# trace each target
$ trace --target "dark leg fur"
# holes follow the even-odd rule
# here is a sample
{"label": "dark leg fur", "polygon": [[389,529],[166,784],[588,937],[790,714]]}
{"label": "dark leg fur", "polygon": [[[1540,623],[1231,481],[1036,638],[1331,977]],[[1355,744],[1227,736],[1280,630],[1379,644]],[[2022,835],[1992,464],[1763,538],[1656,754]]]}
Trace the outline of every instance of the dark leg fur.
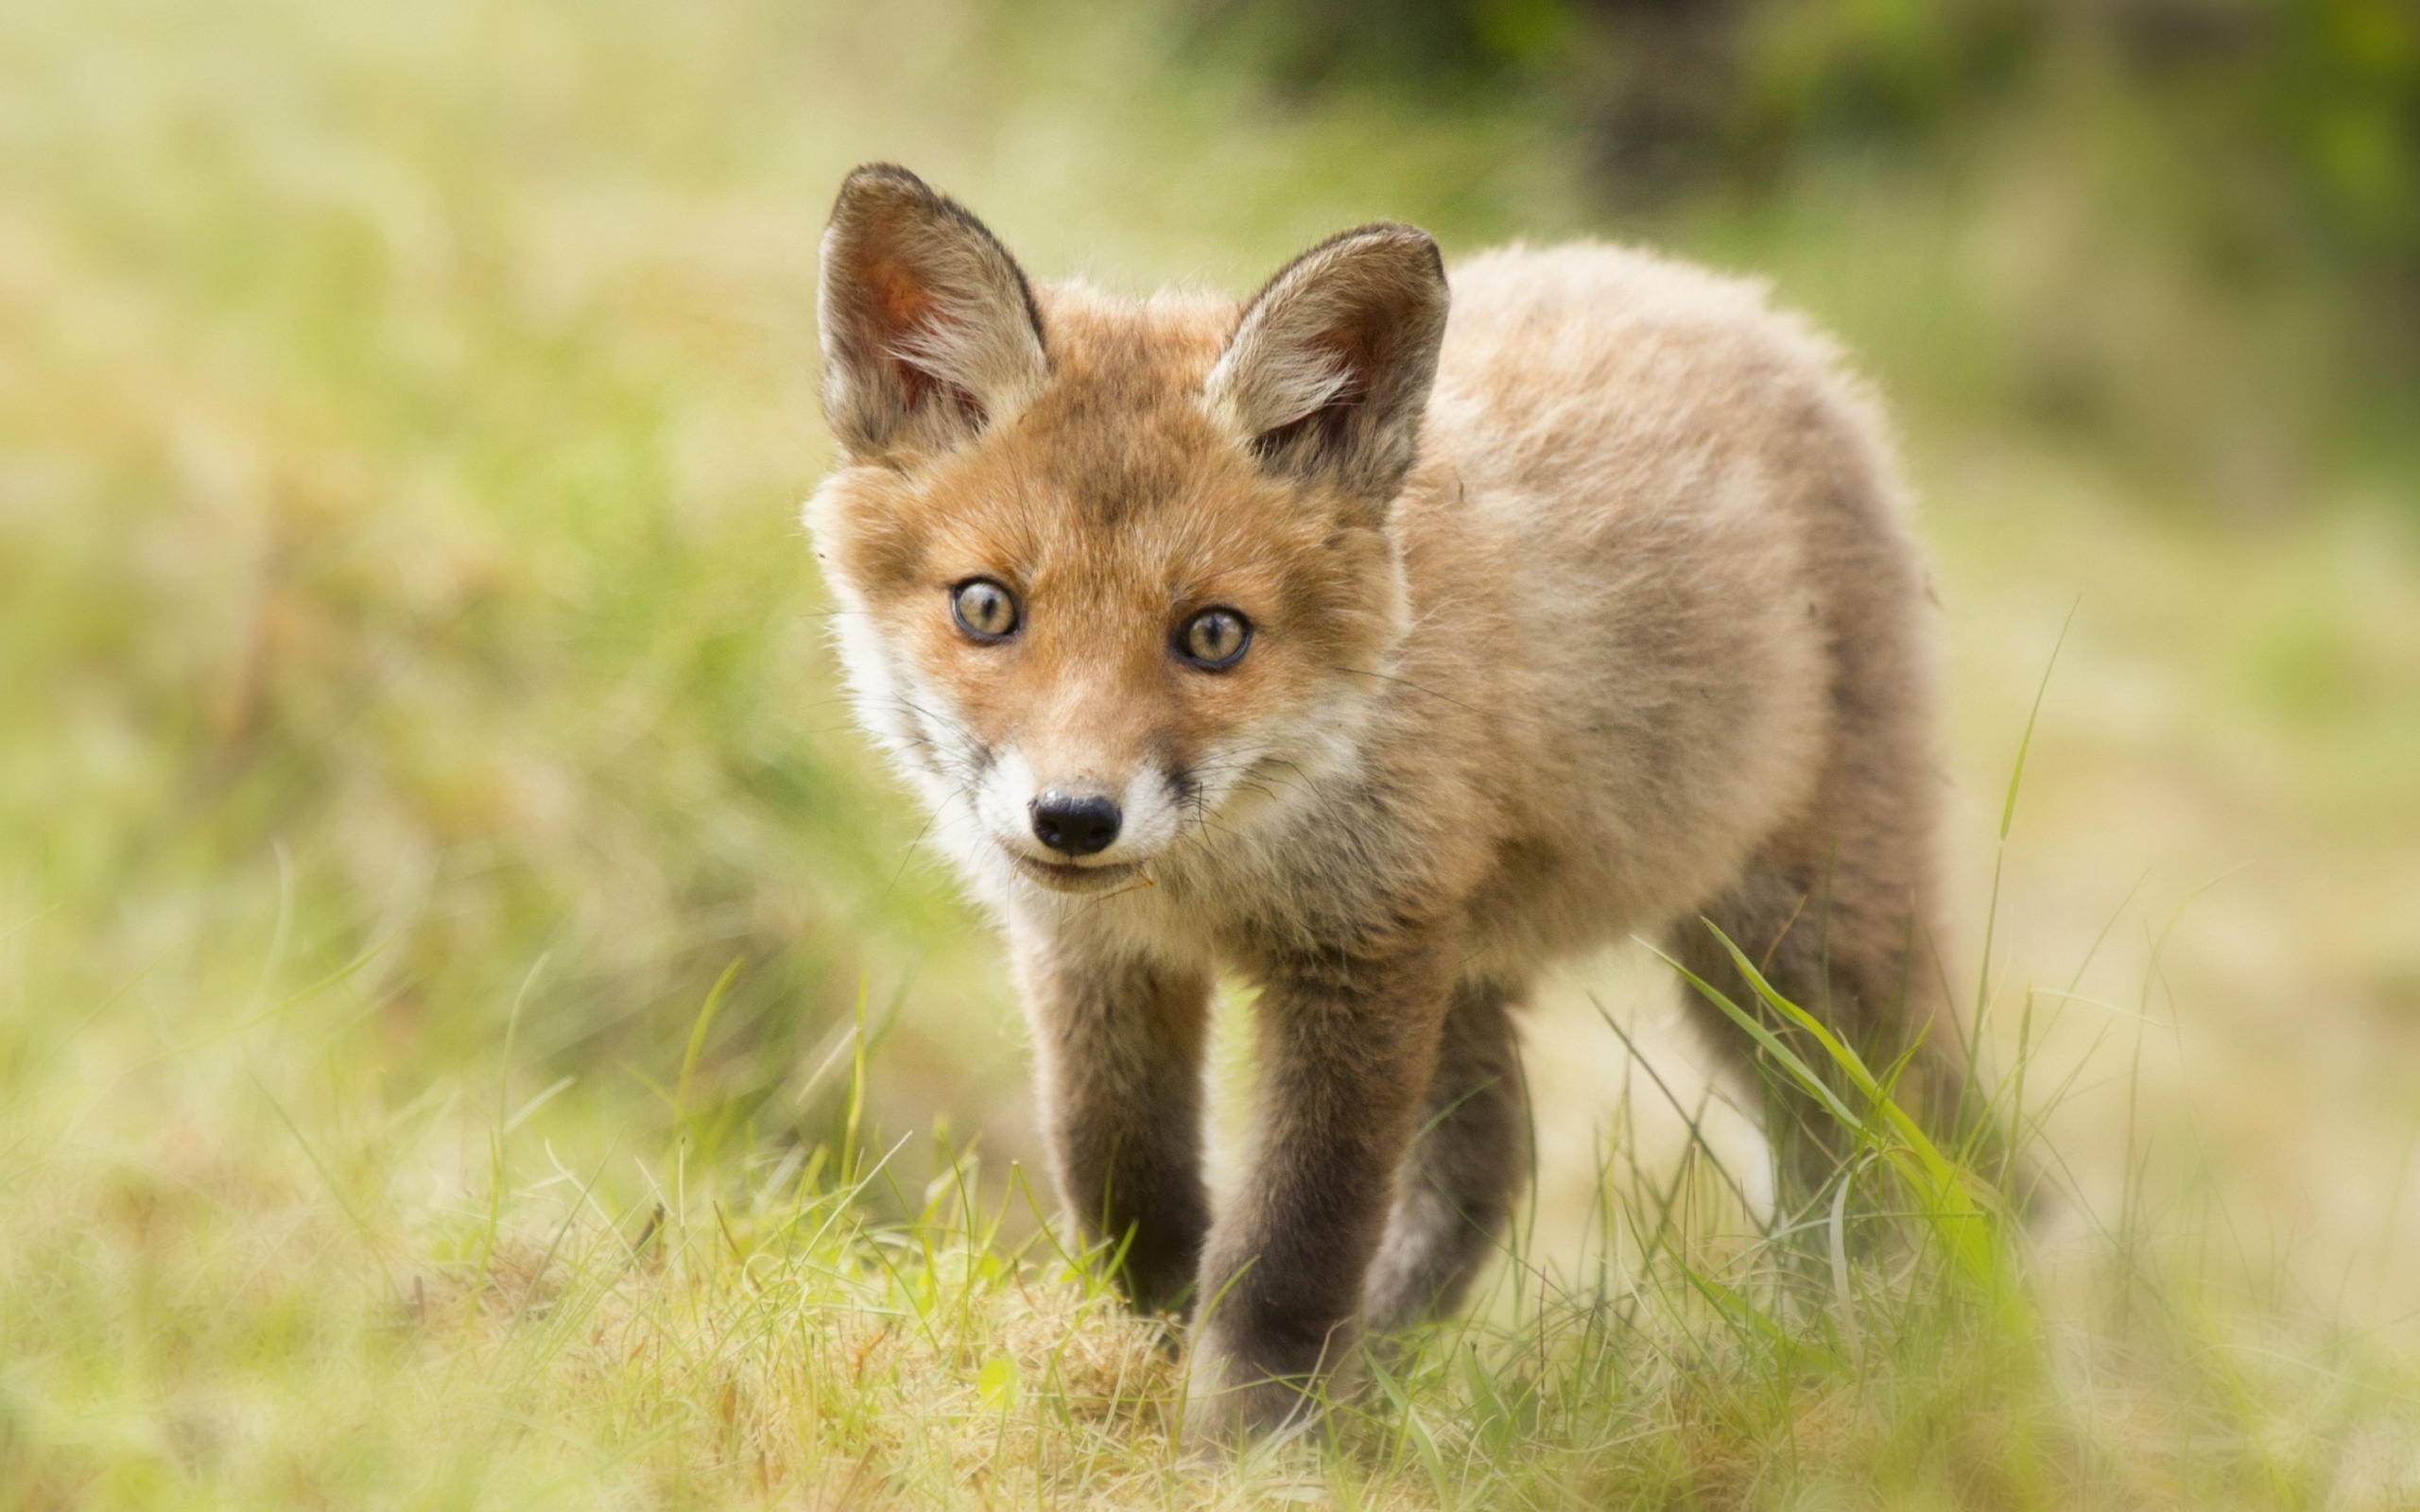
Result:
{"label": "dark leg fur", "polygon": [[1441,940],[1395,956],[1293,963],[1267,974],[1259,1005],[1259,1114],[1251,1164],[1233,1209],[1219,1218],[1203,1260],[1186,1435],[1199,1444],[1263,1433],[1306,1418],[1312,1391],[1353,1354],[1365,1279],[1384,1233],[1393,1179],[1418,1124],[1450,990],[1446,950]]}
{"label": "dark leg fur", "polygon": [[1500,1241],[1527,1169],[1525,1104],[1512,1009],[1518,992],[1498,982],[1465,982],[1458,986],[1445,1022],[1418,1133],[1401,1173],[1387,1235],[1364,1289],[1365,1325],[1375,1331],[1392,1330],[1452,1314]]}
{"label": "dark leg fur", "polygon": [[1028,954],[1026,995],[1034,1022],[1042,1109],[1063,1198],[1092,1242],[1126,1246],[1118,1280],[1138,1310],[1188,1312],[1210,1210],[1200,1169],[1203,1054],[1210,987],[1206,978],[1137,961],[1052,969],[1046,951]]}

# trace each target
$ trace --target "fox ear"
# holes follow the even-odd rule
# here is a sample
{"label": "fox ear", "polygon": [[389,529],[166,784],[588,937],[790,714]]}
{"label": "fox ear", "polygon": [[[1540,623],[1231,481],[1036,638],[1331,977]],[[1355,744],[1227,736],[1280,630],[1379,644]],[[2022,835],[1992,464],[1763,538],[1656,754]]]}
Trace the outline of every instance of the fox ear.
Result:
{"label": "fox ear", "polygon": [[946,451],[1014,413],[1038,391],[1048,369],[1040,318],[1027,279],[1012,258],[979,220],[907,170],[886,163],[858,166],[843,180],[822,245],[819,312],[824,411],[833,432],[853,457],[872,461]]}
{"label": "fox ear", "polygon": [[1344,232],[1306,251],[1279,272],[1245,307],[1237,330],[1205,385],[1209,403],[1270,469],[1302,477],[1329,476],[1368,498],[1392,499],[1415,458],[1421,415],[1431,386],[1446,319],[1448,291],[1439,249],[1426,232],[1400,224],[1377,223]]}

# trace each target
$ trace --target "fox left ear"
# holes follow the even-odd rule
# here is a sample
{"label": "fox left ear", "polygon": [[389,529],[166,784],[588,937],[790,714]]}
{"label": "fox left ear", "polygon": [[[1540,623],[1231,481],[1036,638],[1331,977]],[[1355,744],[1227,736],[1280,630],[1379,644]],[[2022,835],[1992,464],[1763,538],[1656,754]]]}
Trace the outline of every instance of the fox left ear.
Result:
{"label": "fox left ear", "polygon": [[1235,335],[1206,382],[1205,398],[1270,469],[1301,477],[1329,476],[1364,497],[1385,502],[1397,491],[1416,455],[1421,416],[1431,386],[1446,320],[1448,291],[1441,255],[1432,237],[1413,227],[1379,222],[1342,233],[1304,253],[1277,274],[1246,306]]}
{"label": "fox left ear", "polygon": [[873,163],[852,171],[841,186],[822,244],[819,315],[825,417],[845,449],[860,460],[895,460],[902,455],[934,455],[962,443],[1024,405],[1041,387],[1048,369],[1041,321],[1028,281],[1013,259],[980,220],[902,167]]}

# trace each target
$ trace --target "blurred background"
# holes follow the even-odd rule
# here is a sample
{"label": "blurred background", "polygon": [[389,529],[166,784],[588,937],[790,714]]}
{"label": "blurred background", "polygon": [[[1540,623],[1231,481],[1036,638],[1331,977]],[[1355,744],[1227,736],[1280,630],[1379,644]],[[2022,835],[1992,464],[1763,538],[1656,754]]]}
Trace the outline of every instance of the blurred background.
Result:
{"label": "blurred background", "polygon": [[[556,1168],[649,1150],[604,1189],[641,1191],[676,1124],[731,1160],[776,1160],[843,1119],[850,1024],[870,1024],[870,1123],[980,1141],[992,1178],[1036,1155],[1018,1027],[998,956],[838,703],[799,505],[831,457],[815,403],[814,245],[838,176],[865,158],[898,159],[977,209],[1039,277],[1249,290],[1300,246],[1369,217],[1417,221],[1458,254],[1514,237],[1635,239],[1761,278],[1839,334],[1893,402],[1933,547],[1948,643],[1960,1000],[1991,980],[1986,1031],[2092,1214],[2218,1198],[2241,1255],[2290,1295],[2381,1320],[2420,1306],[2420,17],[2405,0],[1145,0],[1141,3],[442,0],[405,7],[300,0],[0,0],[0,1100],[14,1306],[38,1306],[36,1233],[76,1225],[131,1267],[161,1202],[262,1224],[316,1191],[307,1158],[441,1214],[486,1180],[479,1120],[535,1116]],[[1539,1137],[1550,1198],[1591,1181],[1627,1072],[1601,1005],[1690,1099],[1703,1060],[1656,971],[1624,957],[1574,970],[1536,1014]],[[2003,858],[1996,847],[2012,765],[2049,671]],[[1634,1108],[1640,1141],[1677,1137],[1652,1101]]]}

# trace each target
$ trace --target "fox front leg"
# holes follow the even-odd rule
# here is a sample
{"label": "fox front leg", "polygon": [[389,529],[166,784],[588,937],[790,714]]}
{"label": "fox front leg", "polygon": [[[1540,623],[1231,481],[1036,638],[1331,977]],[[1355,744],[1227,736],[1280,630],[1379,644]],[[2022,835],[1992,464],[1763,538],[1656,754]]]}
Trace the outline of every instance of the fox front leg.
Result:
{"label": "fox front leg", "polygon": [[1210,1212],[1200,1164],[1203,1055],[1211,985],[1205,973],[1124,954],[1088,952],[1067,941],[1037,936],[1017,939],[1018,974],[1035,1047],[1038,1101],[1063,1200],[1091,1242],[1124,1251],[1116,1279],[1138,1311],[1187,1313]]}
{"label": "fox front leg", "polygon": [[1527,1172],[1526,1100],[1512,1009],[1522,989],[1509,983],[1479,978],[1461,981],[1453,992],[1416,1134],[1400,1180],[1383,1247],[1368,1277],[1362,1317],[1369,1328],[1386,1332],[1451,1314],[1498,1248]]}
{"label": "fox front leg", "polygon": [[1265,972],[1257,1017],[1259,1124],[1236,1197],[1212,1232],[1202,1266],[1186,1408],[1185,1436],[1199,1447],[1267,1434],[1309,1420],[1324,1385],[1353,1356],[1365,1281],[1385,1230],[1397,1170],[1412,1136],[1434,1061],[1449,988],[1448,953],[1436,944],[1387,956],[1293,962]]}

